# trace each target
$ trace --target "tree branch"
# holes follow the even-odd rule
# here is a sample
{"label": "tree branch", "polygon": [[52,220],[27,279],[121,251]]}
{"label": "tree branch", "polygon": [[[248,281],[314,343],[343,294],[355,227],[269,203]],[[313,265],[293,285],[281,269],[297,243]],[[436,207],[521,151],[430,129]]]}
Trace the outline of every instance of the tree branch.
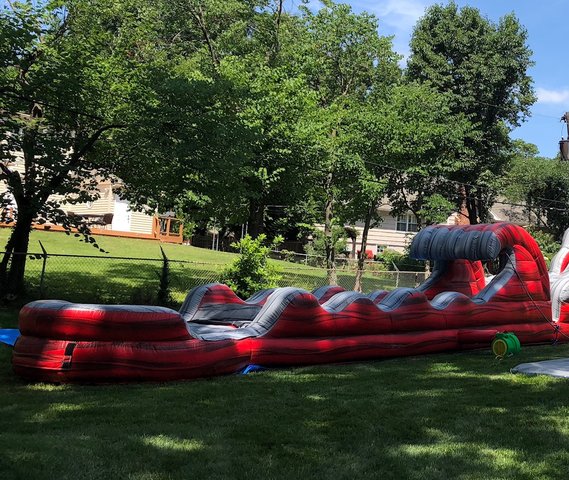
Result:
{"label": "tree branch", "polygon": [[44,203],[50,195],[53,194],[54,190],[60,186],[73,168],[78,165],[82,158],[92,149],[94,145],[104,132],[114,129],[125,128],[126,124],[109,124],[98,129],[91,135],[80,149],[72,154],[68,163],[65,168],[61,170],[58,174],[51,178],[45,187],[44,191],[39,194]]}
{"label": "tree branch", "polygon": [[3,178],[8,178],[12,172],[10,170],[4,163],[0,162],[0,170],[2,171],[2,175],[0,175],[0,179]]}
{"label": "tree branch", "polygon": [[282,16],[284,0],[278,0],[277,4],[277,8],[275,22],[275,35],[274,52],[274,56],[278,55],[280,48],[280,28]]}
{"label": "tree branch", "polygon": [[101,127],[92,134],[86,142],[79,150],[71,155],[70,164],[71,167],[77,164],[93,147],[96,142],[100,137],[103,133],[109,130],[116,129],[125,128],[127,124],[110,124],[105,126]]}
{"label": "tree branch", "polygon": [[201,29],[203,36],[208,48],[213,63],[216,69],[219,67],[220,62],[214,47],[214,44],[209,34],[205,21],[203,11],[200,3],[198,6],[199,12],[190,6],[188,8],[190,12],[196,20],[200,29]]}

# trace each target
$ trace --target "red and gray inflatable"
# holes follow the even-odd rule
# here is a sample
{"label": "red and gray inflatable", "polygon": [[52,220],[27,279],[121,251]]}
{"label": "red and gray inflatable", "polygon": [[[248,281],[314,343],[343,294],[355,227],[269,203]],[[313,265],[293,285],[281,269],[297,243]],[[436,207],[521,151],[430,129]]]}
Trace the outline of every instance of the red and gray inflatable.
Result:
{"label": "red and gray inflatable", "polygon": [[[413,257],[435,261],[432,275],[418,288],[401,288],[391,291],[376,291],[366,295],[336,287],[323,287],[311,293],[297,288],[280,288],[261,291],[244,302],[223,284],[209,284],[191,290],[179,312],[160,307],[87,305],[56,301],[38,301],[25,305],[20,314],[21,336],[14,347],[13,366],[16,373],[31,379],[56,382],[95,382],[149,380],[161,381],[202,377],[238,372],[248,365],[287,366],[382,358],[488,346],[497,332],[514,332],[523,344],[555,341],[567,318],[562,307],[553,321],[548,270],[535,240],[522,228],[506,222],[490,225],[426,227],[414,237],[411,249]],[[486,285],[481,262],[497,258],[502,270]]]}

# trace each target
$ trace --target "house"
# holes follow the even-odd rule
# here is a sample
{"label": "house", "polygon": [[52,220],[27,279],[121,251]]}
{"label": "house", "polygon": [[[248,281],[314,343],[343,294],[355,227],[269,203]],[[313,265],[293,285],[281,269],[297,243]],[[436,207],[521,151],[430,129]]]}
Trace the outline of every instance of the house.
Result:
{"label": "house", "polygon": [[[63,197],[55,194],[49,199],[61,202],[61,208],[69,215],[82,217],[90,226],[93,235],[101,235],[151,239],[172,243],[182,243],[183,239],[182,224],[173,214],[160,215],[154,212],[150,213],[131,209],[128,201],[121,198],[119,194],[120,190],[120,182],[112,182],[108,180],[101,180],[98,184],[99,198],[91,202],[71,204],[62,202]],[[47,223],[42,225],[34,225],[35,229],[62,230],[60,226]],[[9,165],[11,169],[15,169],[23,176],[24,168],[23,161],[17,161]],[[7,190],[5,182],[0,181],[0,194],[5,193]],[[11,225],[0,223],[0,227]],[[11,208],[15,208],[14,204]]]}
{"label": "house", "polygon": [[[386,203],[379,207],[379,213],[383,220],[379,226],[369,230],[367,242],[366,251],[371,252],[372,255],[376,255],[387,249],[403,252],[410,243],[418,228],[416,217],[410,212],[404,215],[394,216],[391,214],[392,209],[390,205]],[[361,238],[364,226],[363,222],[357,222],[354,226],[358,234],[356,240],[355,251],[361,250]]]}
{"label": "house", "polygon": [[[403,215],[393,216],[391,207],[387,202],[379,207],[379,212],[383,220],[379,227],[369,229],[366,251],[376,255],[387,249],[403,252],[410,243],[418,228],[417,220],[414,214],[410,212]],[[491,223],[506,221],[523,226],[531,223],[530,219],[522,206],[509,203],[506,198],[498,198],[495,204],[490,210]],[[467,224],[469,219],[463,213],[455,212],[448,217],[444,224],[448,225]],[[356,240],[355,251],[361,250],[361,235],[363,231],[363,222],[357,222],[354,226],[358,233]]]}

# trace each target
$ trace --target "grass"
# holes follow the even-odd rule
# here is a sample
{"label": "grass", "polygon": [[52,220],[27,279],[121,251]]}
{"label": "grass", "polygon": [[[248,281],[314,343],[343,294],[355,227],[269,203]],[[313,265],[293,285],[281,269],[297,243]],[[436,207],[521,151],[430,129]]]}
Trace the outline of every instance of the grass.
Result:
{"label": "grass", "polygon": [[[75,237],[60,232],[32,231],[30,243],[30,252],[42,252],[38,244],[40,240],[49,254],[56,254],[96,256],[101,258],[90,258],[49,256],[47,263],[42,296],[79,302],[152,304],[156,302],[160,271],[162,266],[160,249],[161,245],[170,260],[170,281],[174,308],[182,303],[188,290],[198,285],[220,281],[223,269],[236,258],[235,254],[215,251],[184,245],[161,244],[155,241],[114,237],[98,237],[97,242],[108,254],[103,253]],[[294,286],[311,290],[327,283],[325,269],[272,260],[283,276],[278,286]],[[42,267],[42,259],[29,259],[27,265],[28,300],[41,296],[40,280]],[[364,275],[363,286],[366,292],[381,288],[393,288],[393,276],[369,273]],[[354,271],[340,271],[338,273],[339,284],[348,290],[354,287]],[[9,234],[9,229],[0,228],[0,245],[4,244]],[[408,278],[409,283],[401,286],[413,286],[415,278]],[[135,257],[139,259],[117,259],[109,257]]]}
{"label": "grass", "polygon": [[[231,253],[208,250],[185,245],[166,244],[151,240],[99,236],[95,237],[99,246],[110,253],[102,253],[97,249],[81,241],[72,235],[66,235],[61,232],[53,232],[37,230],[32,230],[30,241],[30,252],[42,253],[38,242],[41,241],[49,254],[68,254],[77,255],[152,258],[161,259],[161,245],[169,258],[177,260],[225,264],[231,262],[235,255]],[[9,228],[0,228],[0,251],[2,251],[11,231]]]}
{"label": "grass", "polygon": [[508,370],[517,363],[569,355],[569,346],[525,347],[517,357],[497,362],[488,351],[423,356],[364,363],[265,371],[245,376],[236,375],[199,381],[159,384],[90,386],[30,384],[15,377],[9,368],[9,348],[0,348],[0,469],[2,479],[94,479],[121,478],[150,480],[200,478],[223,479],[355,478],[400,479],[565,479],[569,470],[569,382],[558,379],[512,375]]}

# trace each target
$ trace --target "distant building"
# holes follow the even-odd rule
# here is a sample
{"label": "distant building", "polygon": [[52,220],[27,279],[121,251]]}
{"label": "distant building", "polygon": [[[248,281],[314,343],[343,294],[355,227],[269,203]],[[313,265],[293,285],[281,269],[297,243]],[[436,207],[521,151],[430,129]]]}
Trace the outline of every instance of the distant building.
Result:
{"label": "distant building", "polygon": [[[410,212],[403,215],[393,216],[391,206],[387,203],[379,207],[379,212],[383,220],[379,227],[370,229],[366,249],[375,255],[386,249],[390,249],[403,252],[409,244],[417,231],[417,220],[414,214]],[[511,205],[505,198],[499,198],[495,204],[490,210],[491,223],[505,221],[524,226],[535,222],[535,216],[529,217],[521,205]],[[443,224],[450,225],[469,224],[468,218],[465,211],[452,213]],[[354,226],[358,232],[355,251],[359,251],[361,247],[361,236],[363,229],[363,222],[357,222]]]}
{"label": "distant building", "polygon": [[[137,238],[153,239],[175,243],[182,243],[182,223],[172,215],[162,215],[135,210],[130,208],[130,203],[126,200],[121,199],[119,194],[120,184],[114,184],[109,180],[101,180],[98,185],[99,198],[91,202],[72,204],[63,202],[63,196],[55,195],[49,198],[61,203],[61,209],[69,215],[81,216],[90,226],[94,234],[100,235],[119,236]],[[25,171],[23,161],[18,161],[9,165],[11,169],[15,169],[23,176]],[[48,223],[41,225],[35,225],[33,228],[51,230],[60,230],[62,227]],[[0,182],[0,194],[5,193],[7,189],[5,182]],[[10,208],[15,209],[14,203]]]}

